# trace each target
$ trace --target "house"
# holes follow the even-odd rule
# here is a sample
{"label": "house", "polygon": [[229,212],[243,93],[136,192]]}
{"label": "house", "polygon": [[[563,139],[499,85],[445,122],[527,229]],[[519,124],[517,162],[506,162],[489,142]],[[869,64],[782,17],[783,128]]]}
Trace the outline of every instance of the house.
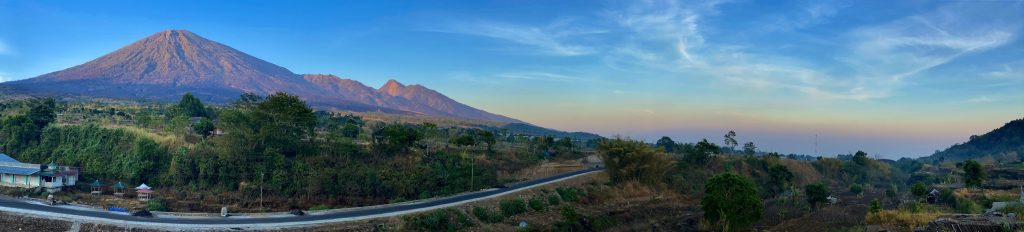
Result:
{"label": "house", "polygon": [[60,166],[53,162],[46,165],[25,163],[20,162],[3,153],[0,153],[0,186],[27,188],[45,188],[48,192],[52,193],[60,191],[63,187],[76,185],[79,175],[79,167]]}

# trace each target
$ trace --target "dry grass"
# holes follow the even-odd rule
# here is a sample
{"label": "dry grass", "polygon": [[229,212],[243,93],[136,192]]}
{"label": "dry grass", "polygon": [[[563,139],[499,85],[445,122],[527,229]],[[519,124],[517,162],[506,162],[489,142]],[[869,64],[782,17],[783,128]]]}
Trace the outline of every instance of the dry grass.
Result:
{"label": "dry grass", "polygon": [[876,225],[882,225],[891,228],[905,228],[912,232],[914,228],[927,225],[930,222],[944,215],[948,215],[948,213],[940,212],[920,212],[916,213],[900,210],[884,210],[880,212],[866,215],[865,218],[867,224]]}
{"label": "dry grass", "polygon": [[795,177],[793,185],[798,186],[803,186],[814,183],[817,183],[821,181],[822,177],[821,175],[810,162],[795,160],[784,159],[779,161],[781,165],[786,166],[794,175]]}

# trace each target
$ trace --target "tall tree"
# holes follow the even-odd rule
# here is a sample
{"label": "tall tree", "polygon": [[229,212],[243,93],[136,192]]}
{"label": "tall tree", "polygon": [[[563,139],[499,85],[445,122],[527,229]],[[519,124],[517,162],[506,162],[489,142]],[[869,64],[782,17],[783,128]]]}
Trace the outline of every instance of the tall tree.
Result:
{"label": "tall tree", "polygon": [[752,181],[739,175],[732,173],[725,173],[709,178],[705,185],[705,192],[701,202],[701,206],[704,212],[704,218],[715,225],[721,220],[725,220],[729,231],[744,231],[750,228],[753,224],[761,219],[764,206],[757,189]]}
{"label": "tall tree", "polygon": [[669,153],[674,152],[676,144],[671,138],[667,136],[663,136],[656,142],[656,146],[662,148],[664,151]]}
{"label": "tall tree", "polygon": [[738,144],[737,140],[735,138],[737,133],[731,130],[725,134],[724,137],[724,144],[725,146],[730,147],[730,152],[733,151]]}
{"label": "tall tree", "polygon": [[824,184],[818,183],[816,184],[812,184],[805,186],[805,196],[807,201],[812,207],[816,210],[819,204],[828,202],[829,192],[827,188]]}
{"label": "tall tree", "polygon": [[743,150],[744,154],[749,155],[754,155],[756,152],[756,147],[753,142],[748,142],[743,145]]}
{"label": "tall tree", "polygon": [[181,109],[184,114],[189,117],[206,117],[205,107],[201,101],[190,93],[186,92],[182,97],[179,102],[177,106]]}
{"label": "tall tree", "polygon": [[978,187],[982,186],[985,177],[985,173],[982,166],[977,162],[973,160],[967,160],[962,166],[965,185],[969,187]]}

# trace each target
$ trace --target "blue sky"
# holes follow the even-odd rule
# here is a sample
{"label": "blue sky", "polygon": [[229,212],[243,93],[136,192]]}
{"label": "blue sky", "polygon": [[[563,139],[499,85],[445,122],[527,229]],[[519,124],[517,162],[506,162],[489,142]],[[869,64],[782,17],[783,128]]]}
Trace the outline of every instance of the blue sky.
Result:
{"label": "blue sky", "polygon": [[290,2],[278,1],[167,1],[163,2],[113,1],[90,2],[44,1],[0,1],[0,81],[24,79],[86,62],[163,29],[185,29],[300,73],[330,73],[378,87],[388,79],[423,84],[469,105],[548,127],[654,140],[665,134],[681,142],[707,138],[717,142],[728,129],[738,131],[740,141],[755,141],[763,150],[812,154],[815,134],[819,135],[819,154],[834,154],[863,150],[881,157],[922,156],[1024,116],[1024,42],[1020,38],[1024,24],[1024,2],[1012,1],[591,1],[369,1],[365,2],[315,1]]}

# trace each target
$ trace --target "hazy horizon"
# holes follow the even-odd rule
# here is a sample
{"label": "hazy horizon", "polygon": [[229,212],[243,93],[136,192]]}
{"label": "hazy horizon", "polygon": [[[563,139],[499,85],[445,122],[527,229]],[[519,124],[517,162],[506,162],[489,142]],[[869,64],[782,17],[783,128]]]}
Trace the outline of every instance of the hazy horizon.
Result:
{"label": "hazy horizon", "polygon": [[0,4],[0,82],[25,79],[87,62],[157,32],[170,29],[184,29],[299,73],[333,74],[376,87],[393,78],[405,84],[423,84],[467,105],[546,127],[642,139],[652,142],[665,135],[679,142],[694,142],[704,137],[721,145],[724,132],[736,130],[739,142],[754,141],[761,150],[813,155],[816,134],[819,155],[845,154],[861,150],[885,158],[924,156],[1024,116],[1024,43],[1019,39],[1024,21],[1022,1],[976,2],[868,2],[840,1],[768,3],[747,1],[572,1],[538,4],[499,1],[448,3],[359,3],[309,2],[301,5],[273,2],[238,4],[215,2],[154,3],[143,6],[126,1],[92,2],[11,1]]}

